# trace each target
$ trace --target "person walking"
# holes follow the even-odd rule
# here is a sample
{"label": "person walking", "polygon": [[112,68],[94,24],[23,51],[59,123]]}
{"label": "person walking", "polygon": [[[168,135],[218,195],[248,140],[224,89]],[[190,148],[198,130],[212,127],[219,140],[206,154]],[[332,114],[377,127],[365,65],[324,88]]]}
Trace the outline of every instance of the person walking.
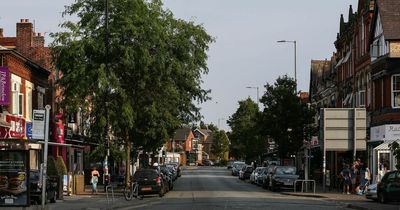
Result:
{"label": "person walking", "polygon": [[94,167],[91,173],[91,178],[92,190],[92,194],[95,193],[97,193],[97,187],[98,179],[100,175],[98,171],[97,172],[96,167]]}
{"label": "person walking", "polygon": [[348,165],[346,165],[344,169],[341,171],[341,175],[343,179],[343,194],[350,194],[349,190],[351,182],[351,172]]}

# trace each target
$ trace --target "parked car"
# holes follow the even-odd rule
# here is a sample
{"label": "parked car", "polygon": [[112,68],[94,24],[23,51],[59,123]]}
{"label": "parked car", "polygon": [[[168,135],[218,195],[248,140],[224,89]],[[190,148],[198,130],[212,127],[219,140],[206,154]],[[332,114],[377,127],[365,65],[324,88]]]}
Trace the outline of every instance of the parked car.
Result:
{"label": "parked car", "polygon": [[244,165],[240,171],[239,172],[239,179],[245,180],[250,178],[250,176],[253,171],[253,167],[249,165]]}
{"label": "parked car", "polygon": [[229,160],[227,163],[227,169],[231,169],[233,165],[234,161],[233,160]]}
{"label": "parked car", "polygon": [[256,177],[255,175],[255,184],[259,186],[262,186],[263,184],[264,177],[267,170],[267,167],[262,167],[262,171],[261,169],[257,175]]}
{"label": "parked car", "polygon": [[239,174],[240,169],[246,164],[243,162],[235,162],[232,167],[232,175],[234,176],[238,176]]}
{"label": "parked car", "polygon": [[378,199],[381,203],[385,203],[389,201],[396,200],[400,200],[400,171],[396,170],[396,171],[387,172],[382,178],[380,183],[378,183],[377,187],[377,191]]}
{"label": "parked car", "polygon": [[178,171],[175,165],[173,164],[166,164],[166,166],[172,173],[173,181],[175,181],[178,177]]}
{"label": "parked car", "polygon": [[254,170],[253,171],[250,176],[250,178],[249,178],[251,183],[254,184],[256,183],[256,180],[260,173],[261,172],[266,168],[264,167],[258,167]]}
{"label": "parked car", "polygon": [[377,191],[377,184],[370,184],[367,189],[365,193],[366,198],[369,199],[376,201],[378,200]]}
{"label": "parked car", "polygon": [[208,159],[207,159],[203,161],[203,164],[206,166],[214,166],[214,162]]}
{"label": "parked car", "polygon": [[[42,197],[42,184],[41,175],[39,170],[30,170],[29,178],[30,180],[30,198],[31,202],[35,202],[39,204],[41,203]],[[52,203],[56,202],[57,185],[58,185],[56,180],[51,179],[47,175],[46,182],[46,204],[48,200]]]}
{"label": "parked car", "polygon": [[155,169],[141,169],[137,171],[136,171],[134,175],[134,181],[137,181],[139,185],[139,193],[140,195],[151,194],[158,194],[161,198],[165,193],[165,184],[161,173],[160,173]]}
{"label": "parked car", "polygon": [[264,171],[264,173],[262,175],[262,181],[261,185],[263,188],[270,189],[271,185],[271,177],[275,168],[278,166],[275,165],[269,165]]}
{"label": "parked car", "polygon": [[295,181],[298,179],[299,175],[296,174],[296,167],[292,166],[277,166],[273,171],[270,180],[270,188],[273,192],[274,191],[284,188],[289,188],[293,189]]}
{"label": "parked car", "polygon": [[177,177],[181,177],[181,165],[177,162],[170,162],[172,163],[168,163],[167,165],[171,165],[174,166],[175,171],[176,169]]}
{"label": "parked car", "polygon": [[169,191],[173,189],[173,174],[172,170],[167,167],[168,166],[163,165],[161,167],[160,165],[160,169],[161,173],[165,176],[165,182],[167,186],[168,186],[167,191]]}

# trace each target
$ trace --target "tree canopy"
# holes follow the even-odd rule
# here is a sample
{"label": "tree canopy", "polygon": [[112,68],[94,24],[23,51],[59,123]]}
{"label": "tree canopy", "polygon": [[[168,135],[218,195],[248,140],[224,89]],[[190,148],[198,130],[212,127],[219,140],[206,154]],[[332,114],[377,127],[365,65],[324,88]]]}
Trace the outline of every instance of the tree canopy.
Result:
{"label": "tree canopy", "polygon": [[229,136],[229,138],[231,141],[230,151],[231,155],[239,159],[243,158],[249,161],[251,161],[259,158],[259,155],[262,154],[264,147],[263,148],[264,143],[260,137],[258,131],[257,124],[259,116],[259,108],[257,104],[249,98],[239,102],[239,107],[233,115],[229,119],[227,122],[232,130]]}
{"label": "tree canopy", "polygon": [[202,88],[201,76],[208,73],[206,52],[213,39],[201,25],[174,18],[171,11],[164,9],[160,0],[149,1],[141,0],[115,0],[109,1],[108,33],[106,33],[105,1],[91,0],[78,0],[65,8],[64,16],[73,15],[78,17],[78,22],[68,21],[61,24],[64,31],[52,34],[54,41],[51,46],[55,64],[62,72],[62,76],[58,83],[62,88],[63,99],[61,106],[68,111],[77,111],[80,107],[90,125],[90,135],[97,139],[103,139],[103,131],[108,121],[109,127],[113,136],[117,139],[127,139],[150,150],[154,150],[162,144],[162,140],[171,136],[174,130],[181,125],[200,119],[200,114],[198,104],[207,100],[209,91]]}
{"label": "tree canopy", "polygon": [[303,140],[309,138],[309,135],[312,130],[312,121],[314,113],[308,106],[307,104],[302,102],[295,91],[296,89],[296,84],[294,80],[286,76],[278,78],[274,84],[265,84],[266,91],[260,101],[265,105],[260,120],[261,133],[268,138],[274,140],[277,147],[278,155],[281,159],[289,157],[298,151],[303,144]]}
{"label": "tree canopy", "polygon": [[227,135],[224,130],[220,130],[218,131],[214,131],[212,135],[213,135],[213,141],[211,149],[212,149],[213,154],[214,154],[220,159],[218,160],[223,160],[224,158],[224,153],[228,151],[229,151],[229,140]]}

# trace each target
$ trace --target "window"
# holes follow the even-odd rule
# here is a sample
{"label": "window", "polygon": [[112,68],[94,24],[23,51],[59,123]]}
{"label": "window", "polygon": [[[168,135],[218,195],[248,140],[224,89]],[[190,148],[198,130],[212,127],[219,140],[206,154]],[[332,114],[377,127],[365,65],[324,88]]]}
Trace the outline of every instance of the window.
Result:
{"label": "window", "polygon": [[364,55],[365,51],[365,29],[364,20],[362,16],[361,21],[362,25],[361,26],[361,32],[362,30],[361,35],[361,55]]}
{"label": "window", "polygon": [[364,107],[365,105],[365,90],[361,90],[360,92],[359,90],[358,97],[358,103],[357,103],[359,107]]}
{"label": "window", "polygon": [[21,92],[21,78],[13,74],[11,74],[12,88],[11,93],[12,91],[12,114],[22,116],[24,111],[23,108],[24,108],[23,104],[24,100],[23,99],[23,95]]}
{"label": "window", "polygon": [[392,76],[392,107],[395,108],[400,108],[400,74],[397,74]]}
{"label": "window", "polygon": [[31,121],[32,119],[32,114],[33,110],[32,103],[32,99],[33,83],[29,82],[30,81],[25,81],[25,91],[26,95],[25,102],[26,100],[25,106],[26,104],[25,116],[28,121]]}
{"label": "window", "polygon": [[44,100],[45,88],[38,86],[36,86],[36,87],[38,94],[37,96],[38,100],[37,99],[38,103],[38,109],[43,109],[44,107]]}

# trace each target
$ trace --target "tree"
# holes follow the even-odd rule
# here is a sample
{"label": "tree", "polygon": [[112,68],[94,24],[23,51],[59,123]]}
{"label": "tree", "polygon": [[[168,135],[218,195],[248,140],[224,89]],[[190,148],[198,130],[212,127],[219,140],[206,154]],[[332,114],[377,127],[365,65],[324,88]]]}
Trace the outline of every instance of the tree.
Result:
{"label": "tree", "polygon": [[265,86],[266,91],[260,101],[264,104],[264,109],[262,113],[262,117],[260,119],[260,126],[265,129],[261,130],[265,136],[275,141],[279,157],[282,159],[290,157],[290,155],[295,153],[300,149],[303,144],[303,140],[307,138],[312,130],[312,121],[314,113],[308,106],[306,103],[301,102],[295,91],[296,89],[296,84],[294,80],[286,76],[279,77],[273,85],[268,84]]}
{"label": "tree", "polygon": [[162,145],[164,139],[170,138],[176,128],[183,124],[198,120],[201,116],[197,104],[209,99],[208,95],[209,91],[201,88],[201,75],[209,73],[206,62],[208,46],[213,40],[200,25],[174,18],[173,14],[168,10],[164,9],[160,0],[149,1],[141,0],[117,0],[109,1],[109,7],[108,30],[106,30],[105,1],[93,0],[78,0],[67,6],[63,16],[73,15],[79,17],[77,22],[67,21],[61,24],[65,31],[52,34],[54,41],[51,46],[55,64],[62,72],[62,76],[58,83],[62,88],[63,99],[61,106],[68,111],[83,110],[84,116],[90,123],[90,136],[97,141],[103,141],[105,134],[104,130],[109,129],[115,140],[114,144],[119,145],[124,142],[133,142],[135,146],[143,146],[146,151],[154,151]]}
{"label": "tree", "polygon": [[245,158],[248,161],[252,161],[259,158],[259,155],[262,154],[264,148],[264,143],[261,139],[258,132],[257,123],[259,115],[259,108],[257,104],[249,98],[239,102],[239,107],[235,113],[231,116],[227,122],[232,130],[229,136],[230,141],[231,139],[230,151],[231,155],[239,159]]}
{"label": "tree", "polygon": [[400,170],[400,146],[398,142],[396,141],[394,141],[394,142],[390,144],[390,147],[393,153],[393,156],[397,159],[397,163],[396,166],[397,170]]}
{"label": "tree", "polygon": [[229,141],[228,137],[225,132],[226,131],[221,130],[219,131],[217,131],[213,132],[213,141],[211,149],[213,154],[214,154],[219,158],[217,159],[222,160],[224,159],[224,155],[228,150],[229,152]]}

